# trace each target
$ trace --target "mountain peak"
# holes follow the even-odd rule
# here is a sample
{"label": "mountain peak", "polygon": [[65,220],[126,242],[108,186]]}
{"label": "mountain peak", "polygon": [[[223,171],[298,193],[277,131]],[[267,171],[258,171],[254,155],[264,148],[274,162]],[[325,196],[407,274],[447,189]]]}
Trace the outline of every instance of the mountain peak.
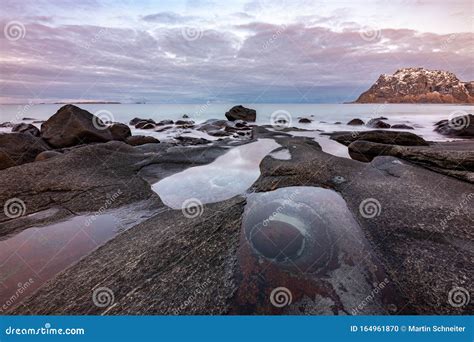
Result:
{"label": "mountain peak", "polygon": [[426,69],[421,67],[408,67],[399,69],[393,75],[382,74],[370,89],[360,95],[356,103],[459,103],[474,103],[474,89],[473,82],[461,82],[454,73],[447,71]]}

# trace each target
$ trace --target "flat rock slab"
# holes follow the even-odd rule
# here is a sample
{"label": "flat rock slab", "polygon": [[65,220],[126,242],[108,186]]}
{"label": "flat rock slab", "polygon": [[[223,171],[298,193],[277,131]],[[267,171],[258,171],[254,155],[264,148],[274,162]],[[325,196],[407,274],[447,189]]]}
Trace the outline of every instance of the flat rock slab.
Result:
{"label": "flat rock slab", "polygon": [[291,161],[277,160],[267,156],[261,163],[262,176],[255,184],[254,191],[267,191],[289,186],[317,186],[333,189],[340,193],[368,238],[388,273],[390,281],[396,284],[405,301],[405,310],[419,314],[465,314],[474,312],[474,307],[472,303],[462,307],[451,306],[447,301],[449,290],[457,286],[463,287],[472,293],[474,280],[474,232],[472,228],[474,221],[474,214],[469,203],[474,197],[474,185],[436,173],[393,157],[377,157],[370,164],[326,155],[314,142],[303,139],[277,139],[279,143],[288,148],[292,157]]}

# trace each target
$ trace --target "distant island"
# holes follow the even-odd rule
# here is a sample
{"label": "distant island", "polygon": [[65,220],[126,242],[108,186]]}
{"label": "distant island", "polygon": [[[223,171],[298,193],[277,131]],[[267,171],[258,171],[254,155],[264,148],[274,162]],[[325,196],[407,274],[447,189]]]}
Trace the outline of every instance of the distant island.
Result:
{"label": "distant island", "polygon": [[[113,101],[68,101],[70,102],[64,101],[66,102],[54,102],[54,104],[121,104],[121,102]],[[45,104],[47,103],[42,103]]]}
{"label": "distant island", "polygon": [[360,95],[354,103],[461,103],[465,104],[470,103],[474,103],[474,81],[466,82],[460,81],[455,74],[450,72],[437,70],[430,70],[423,68],[403,68],[398,70],[392,75],[383,74],[379,76],[378,80],[366,91]]}

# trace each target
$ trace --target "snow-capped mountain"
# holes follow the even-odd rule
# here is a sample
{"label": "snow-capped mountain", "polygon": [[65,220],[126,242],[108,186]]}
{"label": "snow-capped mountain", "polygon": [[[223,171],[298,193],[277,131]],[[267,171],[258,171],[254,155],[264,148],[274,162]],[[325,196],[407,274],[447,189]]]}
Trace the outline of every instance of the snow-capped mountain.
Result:
{"label": "snow-capped mountain", "polygon": [[456,75],[450,72],[437,70],[430,70],[423,68],[404,68],[398,70],[392,75],[382,74],[371,88],[360,95],[355,103],[382,103],[386,102],[391,103],[474,103],[474,81],[468,82],[463,82],[458,79]]}

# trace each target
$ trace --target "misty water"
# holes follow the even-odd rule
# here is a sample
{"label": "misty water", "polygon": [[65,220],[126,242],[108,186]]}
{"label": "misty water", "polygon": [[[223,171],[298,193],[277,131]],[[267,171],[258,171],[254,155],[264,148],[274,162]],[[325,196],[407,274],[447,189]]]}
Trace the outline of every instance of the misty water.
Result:
{"label": "misty water", "polygon": [[[433,124],[439,120],[449,118],[451,114],[461,110],[474,114],[474,106],[445,104],[285,104],[242,104],[247,107],[257,109],[257,124],[263,125],[272,123],[272,114],[289,119],[291,126],[328,132],[339,130],[368,130],[366,126],[346,126],[347,122],[354,118],[359,118],[365,121],[376,117],[385,116],[389,124],[407,124],[412,126],[416,129],[411,131],[429,140],[437,141],[447,140],[447,138],[433,131]],[[202,104],[79,104],[78,106],[94,113],[102,113],[98,115],[106,120],[127,123],[134,117],[151,118],[157,121],[164,119],[180,119],[184,114],[188,115],[189,119],[199,123],[211,118],[224,119],[224,115],[234,104],[212,103]],[[46,120],[60,108],[62,104],[44,104],[40,105],[0,105],[0,122],[20,122],[23,117],[28,117],[40,120]],[[158,137],[162,137],[167,135],[145,130],[135,130],[141,134],[153,135]],[[309,124],[298,124],[298,117],[309,117],[313,122]]]}

